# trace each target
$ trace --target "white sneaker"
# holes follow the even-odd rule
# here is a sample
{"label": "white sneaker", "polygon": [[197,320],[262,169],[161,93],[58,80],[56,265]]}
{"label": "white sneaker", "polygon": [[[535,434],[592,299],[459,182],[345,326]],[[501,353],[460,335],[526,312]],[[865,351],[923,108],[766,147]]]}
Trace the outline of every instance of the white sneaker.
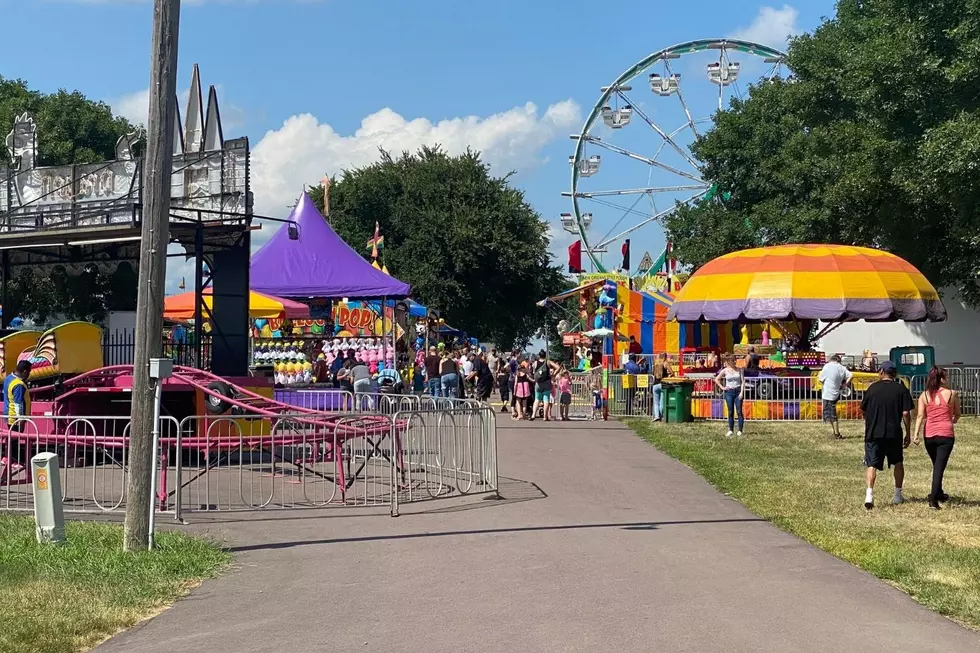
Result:
{"label": "white sneaker", "polygon": [[904,499],[901,488],[896,488],[894,496],[892,502],[893,505],[898,505],[904,503]]}
{"label": "white sneaker", "polygon": [[727,431],[725,438],[730,438],[733,436],[733,432],[731,430]]}
{"label": "white sneaker", "polygon": [[866,509],[870,510],[874,507],[873,494],[873,490],[870,488],[866,488],[866,495],[864,505]]}
{"label": "white sneaker", "polygon": [[738,437],[742,437],[743,436],[743,432],[740,430],[736,432],[736,436]]}

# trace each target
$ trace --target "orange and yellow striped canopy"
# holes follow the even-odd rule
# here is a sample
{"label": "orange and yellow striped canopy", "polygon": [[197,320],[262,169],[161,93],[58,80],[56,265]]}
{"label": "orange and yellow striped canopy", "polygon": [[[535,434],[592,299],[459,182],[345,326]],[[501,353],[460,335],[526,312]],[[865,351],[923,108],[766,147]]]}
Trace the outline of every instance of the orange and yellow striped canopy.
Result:
{"label": "orange and yellow striped canopy", "polygon": [[919,270],[901,258],[880,250],[856,246],[805,244],[749,249],[728,254],[711,261],[694,273],[675,297],[667,318],[686,322],[699,321],[817,319],[827,321],[942,321],[946,319],[946,311],[935,289]]}

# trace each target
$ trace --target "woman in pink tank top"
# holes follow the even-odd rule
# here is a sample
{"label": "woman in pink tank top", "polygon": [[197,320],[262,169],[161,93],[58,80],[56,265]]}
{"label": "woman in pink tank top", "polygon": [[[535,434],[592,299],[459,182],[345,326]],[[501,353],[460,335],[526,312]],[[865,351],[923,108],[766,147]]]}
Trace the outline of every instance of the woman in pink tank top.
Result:
{"label": "woman in pink tank top", "polygon": [[929,506],[934,509],[940,509],[940,503],[948,500],[948,496],[943,489],[943,476],[954,445],[954,425],[960,417],[960,405],[958,395],[948,388],[948,379],[945,369],[933,366],[927,377],[925,391],[919,396],[913,443],[919,445],[919,435],[924,424],[925,448],[933,463],[932,489],[928,498]]}

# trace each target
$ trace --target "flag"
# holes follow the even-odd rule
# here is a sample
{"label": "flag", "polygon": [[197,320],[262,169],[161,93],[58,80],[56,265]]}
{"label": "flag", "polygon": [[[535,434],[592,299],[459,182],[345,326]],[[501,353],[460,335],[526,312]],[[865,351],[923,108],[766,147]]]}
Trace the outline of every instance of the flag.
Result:
{"label": "flag", "polygon": [[581,240],[577,240],[568,246],[568,272],[574,274],[581,273],[584,271],[582,267],[581,248]]}
{"label": "flag", "polygon": [[376,220],[374,235],[372,238],[367,241],[367,245],[371,250],[371,254],[372,258],[377,259],[379,254],[378,251],[384,245],[384,238],[380,233],[380,227],[378,222]]}
{"label": "flag", "polygon": [[622,269],[628,271],[630,268],[630,239],[626,239],[623,244],[621,249],[623,258],[622,263]]}

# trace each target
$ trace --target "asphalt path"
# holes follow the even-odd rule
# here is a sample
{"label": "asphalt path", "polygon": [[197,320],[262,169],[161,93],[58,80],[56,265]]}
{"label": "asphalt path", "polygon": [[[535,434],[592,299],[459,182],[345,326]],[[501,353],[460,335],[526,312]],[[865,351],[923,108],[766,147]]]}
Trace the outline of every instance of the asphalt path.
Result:
{"label": "asphalt path", "polygon": [[101,645],[98,652],[239,653],[244,651],[525,652],[787,652],[978,653],[980,636],[915,604],[902,592],[766,523],[616,423],[513,423],[502,417],[498,430],[502,500],[465,499],[403,507],[403,515],[395,519],[373,510],[273,511],[192,519],[191,531],[211,533],[236,551],[234,570],[205,584],[159,616]]}

